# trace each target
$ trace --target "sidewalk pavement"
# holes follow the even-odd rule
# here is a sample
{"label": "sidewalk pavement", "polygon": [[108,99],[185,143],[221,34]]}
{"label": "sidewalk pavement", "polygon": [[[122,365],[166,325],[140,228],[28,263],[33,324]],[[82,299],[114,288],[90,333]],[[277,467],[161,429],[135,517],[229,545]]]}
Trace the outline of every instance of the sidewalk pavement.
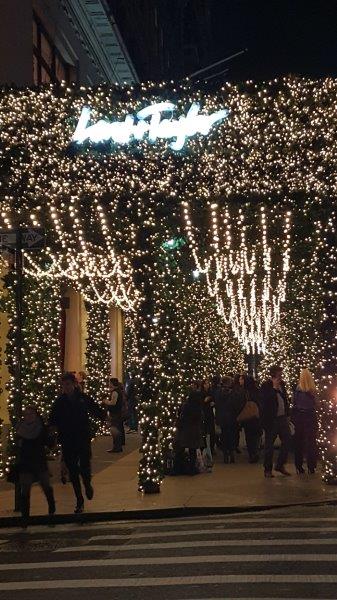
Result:
{"label": "sidewalk pavement", "polygon": [[[252,509],[256,507],[271,507],[301,504],[320,503],[337,500],[337,487],[323,485],[319,471],[316,475],[296,475],[294,467],[289,465],[292,477],[276,475],[274,479],[264,479],[262,465],[248,464],[245,450],[238,456],[236,465],[226,465],[222,463],[220,452],[216,454],[213,472],[201,474],[193,477],[166,477],[162,485],[161,494],[143,495],[137,491],[137,472],[139,457],[138,446],[139,442],[138,435],[127,435],[127,445],[125,453],[115,455],[105,452],[112,446],[109,437],[101,437],[93,443],[93,483],[95,491],[94,499],[85,505],[85,513],[107,513],[134,511],[140,511],[144,515],[146,511],[174,509]],[[62,485],[59,476],[59,462],[51,464],[58,515],[72,515],[75,503],[71,484]],[[17,516],[13,511],[14,487],[2,481],[0,485],[0,519]],[[47,506],[41,490],[35,485],[32,490],[31,515],[45,515]]]}

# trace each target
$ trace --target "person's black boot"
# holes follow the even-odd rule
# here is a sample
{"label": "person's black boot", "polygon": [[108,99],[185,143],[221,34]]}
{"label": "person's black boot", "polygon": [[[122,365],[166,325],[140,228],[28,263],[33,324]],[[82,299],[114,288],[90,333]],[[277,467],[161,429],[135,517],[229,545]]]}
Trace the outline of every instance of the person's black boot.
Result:
{"label": "person's black boot", "polygon": [[84,481],[85,491],[86,496],[88,500],[92,500],[94,495],[94,490],[92,486],[90,481]]}

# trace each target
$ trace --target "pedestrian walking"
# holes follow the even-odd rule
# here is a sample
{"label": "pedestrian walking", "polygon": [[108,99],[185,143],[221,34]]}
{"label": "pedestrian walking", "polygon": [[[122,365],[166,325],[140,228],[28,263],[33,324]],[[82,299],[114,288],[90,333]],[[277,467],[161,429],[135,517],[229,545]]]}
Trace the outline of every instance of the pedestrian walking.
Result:
{"label": "pedestrian walking", "polygon": [[304,474],[303,462],[306,455],[308,472],[313,475],[317,466],[317,458],[318,454],[317,441],[318,423],[316,411],[316,387],[312,375],[308,369],[305,368],[301,370],[298,384],[294,393],[292,419],[295,429],[295,464],[298,474]]}
{"label": "pedestrian walking", "polygon": [[65,373],[61,378],[63,392],[57,399],[52,406],[49,421],[50,425],[57,429],[62,450],[62,457],[69,473],[69,477],[73,487],[76,499],[75,513],[82,513],[84,508],[84,499],[82,491],[81,478],[83,483],[87,499],[92,500],[94,492],[91,482],[91,430],[90,417],[94,419],[102,419],[103,413],[100,407],[88,396],[82,393],[77,384],[76,379],[73,373]]}
{"label": "pedestrian walking", "polygon": [[51,518],[54,514],[56,509],[53,489],[50,483],[50,478],[47,463],[47,453],[46,449],[51,447],[53,442],[42,419],[35,406],[29,405],[24,410],[23,417],[17,428],[17,445],[18,449],[17,464],[17,470],[20,487],[21,497],[20,501],[21,505],[22,523],[23,527],[27,527],[29,521],[30,511],[30,503],[31,487],[34,482],[38,482],[42,488],[48,504],[48,513]]}
{"label": "pedestrian walking", "polygon": [[246,398],[243,390],[233,386],[233,380],[229,377],[224,377],[221,388],[215,396],[215,410],[216,422],[221,430],[221,446],[225,463],[235,464],[235,453],[237,442],[237,431],[238,425],[237,418],[245,404]]}
{"label": "pedestrian walking", "polygon": [[281,445],[276,465],[275,470],[286,476],[290,475],[285,466],[287,459],[290,445],[291,437],[289,422],[289,405],[287,395],[284,384],[282,380],[282,368],[278,366],[272,366],[270,369],[270,379],[263,383],[261,387],[261,401],[262,425],[265,432],[265,453],[264,462],[265,478],[273,478],[273,466],[274,444],[278,435],[280,439]]}

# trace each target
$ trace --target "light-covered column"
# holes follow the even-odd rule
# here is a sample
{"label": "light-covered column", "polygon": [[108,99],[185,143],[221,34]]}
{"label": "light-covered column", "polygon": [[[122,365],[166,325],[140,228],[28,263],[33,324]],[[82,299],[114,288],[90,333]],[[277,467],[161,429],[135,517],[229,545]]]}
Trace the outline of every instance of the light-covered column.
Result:
{"label": "light-covered column", "polygon": [[123,318],[122,311],[116,307],[112,307],[110,310],[110,337],[111,359],[111,377],[117,377],[119,381],[123,381]]}
{"label": "light-covered column", "polygon": [[66,310],[66,325],[65,348],[64,370],[76,372],[85,371],[86,355],[87,321],[87,313],[83,299],[80,293],[72,289],[68,289],[64,295],[69,298],[69,306]]}
{"label": "light-covered column", "polygon": [[[9,325],[7,313],[1,312],[0,315],[0,418],[6,426],[9,424],[9,416],[7,404],[8,396],[8,392],[6,389],[6,385],[9,380],[9,372],[6,363],[6,353],[7,337],[9,329]],[[2,260],[0,266],[0,295],[6,294],[3,278],[7,272],[7,267]]]}

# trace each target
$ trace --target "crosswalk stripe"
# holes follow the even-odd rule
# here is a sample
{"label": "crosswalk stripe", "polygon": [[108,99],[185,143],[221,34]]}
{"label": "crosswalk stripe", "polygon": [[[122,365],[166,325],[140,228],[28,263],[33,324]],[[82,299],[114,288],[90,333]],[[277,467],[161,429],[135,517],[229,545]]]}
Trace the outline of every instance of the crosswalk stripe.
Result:
{"label": "crosswalk stripe", "polygon": [[180,564],[230,563],[245,562],[300,562],[337,562],[337,555],[331,554],[290,554],[264,554],[256,555],[252,554],[232,555],[202,555],[184,556],[180,555],[172,557],[143,557],[119,559],[101,559],[45,562],[0,564],[0,571],[12,571],[31,570],[50,569],[71,568],[94,567],[117,566],[157,565]]}
{"label": "crosswalk stripe", "polygon": [[[196,542],[182,541],[178,542],[173,542],[138,544],[114,545],[87,545],[59,548],[53,551],[56,553],[89,552],[93,551],[110,552],[116,551],[121,552],[126,551],[170,549],[189,548],[196,548]],[[269,540],[274,546],[285,546],[330,545],[337,546],[337,538],[324,538],[302,539],[274,539],[270,540],[265,539],[257,540],[249,540],[249,547],[265,546]],[[203,548],[208,547],[222,547],[247,546],[247,539],[241,540],[202,540],[202,544]]]}
{"label": "crosswalk stripe", "polygon": [[131,537],[137,539],[145,538],[174,537],[190,535],[197,536],[204,535],[225,534],[268,533],[283,533],[308,532],[312,533],[315,531],[320,532],[333,532],[337,533],[337,526],[333,527],[323,527],[312,528],[314,527],[273,527],[251,528],[231,528],[221,527],[210,529],[185,530],[181,531],[172,530],[168,531],[135,533],[119,534],[113,534],[93,536],[89,539],[94,541],[103,540],[126,539]]}
{"label": "crosswalk stripe", "polygon": [[[183,526],[196,525],[194,524],[203,525],[221,523],[245,523],[249,524],[264,523],[293,523],[327,523],[329,522],[337,524],[337,518],[331,517],[314,518],[310,517],[268,517],[262,516],[257,518],[248,516],[244,518],[233,518],[229,515],[210,515],[206,518],[192,517],[182,520],[178,518],[170,518],[163,520],[136,521],[128,522],[121,521],[97,522],[90,524],[81,524],[81,532],[88,531],[110,529],[114,529],[165,528],[171,528],[176,525]],[[65,525],[57,524],[53,530],[46,529],[46,525],[35,525],[29,526],[28,533],[35,533],[42,532],[45,534],[55,534],[55,531],[60,532],[70,532],[78,530],[78,524],[67,524]],[[1,528],[2,535],[17,535],[18,532],[22,532],[21,528],[17,527]]]}
{"label": "crosswalk stripe", "polygon": [[285,575],[241,575],[206,575],[183,577],[151,577],[137,578],[109,579],[51,580],[8,582],[0,584],[0,591],[64,589],[109,588],[148,587],[195,585],[236,584],[247,584],[270,583],[287,584],[291,583],[296,584],[337,584],[337,575],[293,575],[289,574]]}

